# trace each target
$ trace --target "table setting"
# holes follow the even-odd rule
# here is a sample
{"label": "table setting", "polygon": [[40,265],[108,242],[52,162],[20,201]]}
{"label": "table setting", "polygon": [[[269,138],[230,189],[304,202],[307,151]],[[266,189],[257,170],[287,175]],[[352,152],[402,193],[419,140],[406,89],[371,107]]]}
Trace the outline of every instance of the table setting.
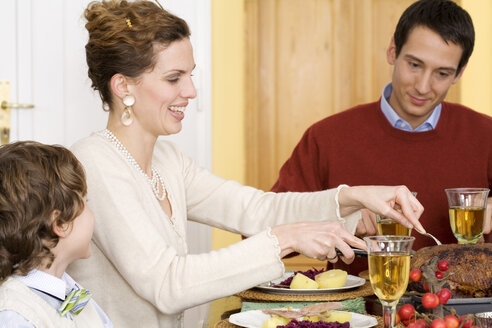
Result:
{"label": "table setting", "polygon": [[[373,294],[370,282],[364,278],[347,274],[341,286],[326,288],[297,288],[293,289],[280,284],[286,280],[289,284],[297,274],[305,275],[311,277],[332,271],[343,271],[341,270],[312,269],[304,271],[287,271],[282,277],[236,294],[241,300],[241,309],[236,313],[231,314],[229,318],[218,322],[215,327],[260,327],[269,316],[261,311],[267,309],[289,309],[296,310],[308,306],[325,303],[341,303],[340,311],[345,311],[351,314],[349,321],[351,327],[362,328],[377,326],[381,318],[377,316],[366,315],[364,296],[368,296]],[[360,252],[367,257],[367,251]]]}
{"label": "table setting", "polygon": [[[492,328],[492,244],[477,243],[483,233],[485,212],[489,190],[484,188],[453,188],[445,190],[449,205],[449,224],[458,243],[441,245],[438,236],[428,236],[435,240],[436,245],[422,248],[416,251],[411,248],[416,237],[411,236],[412,231],[387,218],[377,217],[378,235],[364,237],[368,250],[356,250],[356,256],[368,257],[368,269],[357,276],[333,271],[344,271],[336,269],[330,270],[312,268],[305,271],[287,271],[282,277],[236,294],[241,300],[241,308],[215,324],[217,328],[245,327],[249,328],[300,327],[297,321],[308,320],[315,324],[319,321],[337,324],[327,326],[323,324],[301,327],[365,328],[373,327],[428,328]],[[378,306],[368,311],[367,302],[375,302]],[[328,286],[322,278],[330,275]],[[317,312],[312,309],[329,309]]]}

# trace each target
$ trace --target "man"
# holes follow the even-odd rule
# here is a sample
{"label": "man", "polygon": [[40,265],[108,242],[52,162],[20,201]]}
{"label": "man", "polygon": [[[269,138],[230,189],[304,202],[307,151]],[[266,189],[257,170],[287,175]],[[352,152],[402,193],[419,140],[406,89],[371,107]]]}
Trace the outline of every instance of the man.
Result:
{"label": "man", "polygon": [[[387,63],[394,66],[392,80],[383,90],[381,99],[376,102],[357,106],[319,121],[308,129],[279,173],[279,178],[272,190],[277,192],[290,191],[314,191],[335,187],[340,184],[359,185],[388,185],[403,184],[418,193],[418,198],[425,209],[420,221],[426,230],[437,237],[444,243],[456,243],[450,227],[447,201],[444,189],[458,187],[492,187],[492,118],[460,105],[443,102],[449,88],[459,80],[465,68],[474,46],[474,30],[472,21],[468,13],[450,0],[421,0],[408,7],[401,17],[387,51]],[[374,215],[365,211],[355,233],[362,236],[377,233]],[[413,233],[416,238],[414,249],[435,244],[432,239]],[[492,198],[488,198],[489,207],[484,232],[490,233]],[[485,237],[487,241],[492,241],[491,234]]]}

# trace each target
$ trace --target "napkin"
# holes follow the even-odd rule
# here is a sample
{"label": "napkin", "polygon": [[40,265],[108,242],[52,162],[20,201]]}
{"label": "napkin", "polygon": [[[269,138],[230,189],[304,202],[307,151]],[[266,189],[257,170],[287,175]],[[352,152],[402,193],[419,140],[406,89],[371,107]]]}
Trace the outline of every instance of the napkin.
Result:
{"label": "napkin", "polygon": [[[256,310],[268,308],[282,308],[286,307],[297,308],[301,308],[305,306],[323,302],[267,302],[269,303],[261,302],[251,302],[243,301],[242,304],[241,312],[252,310]],[[363,297],[358,297],[358,298],[339,301],[344,306],[339,310],[346,310],[352,312],[363,314],[367,313],[365,309],[365,301]]]}

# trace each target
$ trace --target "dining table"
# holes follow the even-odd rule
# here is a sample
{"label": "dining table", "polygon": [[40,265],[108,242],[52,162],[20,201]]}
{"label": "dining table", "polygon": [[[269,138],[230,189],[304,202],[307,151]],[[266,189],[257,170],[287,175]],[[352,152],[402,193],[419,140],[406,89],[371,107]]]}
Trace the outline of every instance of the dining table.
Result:
{"label": "dining table", "polygon": [[238,293],[234,295],[215,300],[210,303],[208,312],[203,325],[204,328],[236,328],[241,327],[229,322],[230,316],[238,313],[265,308],[299,307],[310,304],[335,301],[343,303],[346,310],[356,313],[363,313],[376,319],[377,323],[374,327],[383,327],[381,316],[377,315],[382,309],[373,292],[372,288],[368,279],[361,285],[356,288],[329,293],[303,294],[298,294],[270,293],[264,290],[256,288],[252,288]]}
{"label": "dining table", "polygon": [[229,316],[235,313],[240,313],[242,304],[240,297],[234,295],[215,300],[210,302],[206,318],[205,319],[203,328],[228,327],[238,327],[228,322]]}

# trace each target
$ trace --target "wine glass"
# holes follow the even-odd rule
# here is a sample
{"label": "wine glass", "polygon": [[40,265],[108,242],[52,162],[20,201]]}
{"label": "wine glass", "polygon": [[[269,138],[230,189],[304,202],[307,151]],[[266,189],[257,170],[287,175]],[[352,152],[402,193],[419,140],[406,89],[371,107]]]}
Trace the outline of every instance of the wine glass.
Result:
{"label": "wine glass", "polygon": [[[382,216],[376,213],[376,219],[378,234],[381,235],[391,235],[410,236],[413,228],[409,228],[399,223],[393,219],[389,217]],[[411,192],[416,197],[418,192]],[[398,206],[397,210],[401,212]]]}
{"label": "wine glass", "polygon": [[473,244],[477,242],[483,233],[485,213],[489,189],[485,188],[452,188],[450,189],[445,189],[449,206],[449,215],[451,228],[454,235],[460,244]]}
{"label": "wine glass", "polygon": [[378,215],[376,215],[377,229],[379,235],[391,235],[410,236],[412,229],[405,226],[397,222],[391,218]]}
{"label": "wine glass", "polygon": [[410,256],[413,242],[416,238],[409,236],[383,235],[385,236],[373,236],[365,237],[364,239],[368,247],[369,278],[374,292],[380,301],[383,307],[383,317],[384,327],[395,327],[396,306],[399,300],[406,290],[409,281],[410,261]]}

